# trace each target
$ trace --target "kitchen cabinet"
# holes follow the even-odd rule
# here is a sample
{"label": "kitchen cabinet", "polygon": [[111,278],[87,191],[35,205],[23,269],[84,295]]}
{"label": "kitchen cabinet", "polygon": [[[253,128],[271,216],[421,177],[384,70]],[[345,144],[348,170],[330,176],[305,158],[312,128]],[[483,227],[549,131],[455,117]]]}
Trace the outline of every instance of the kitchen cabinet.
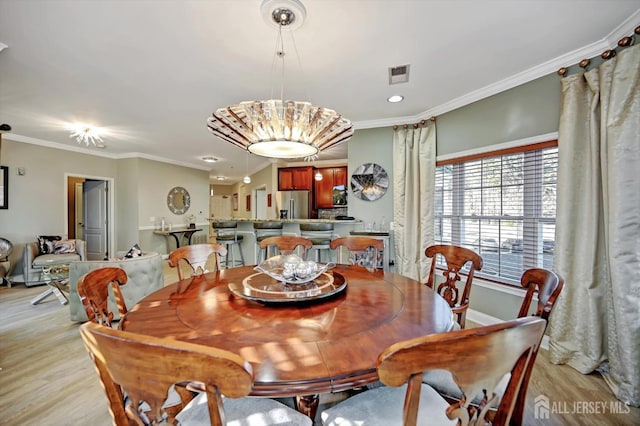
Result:
{"label": "kitchen cabinet", "polygon": [[316,209],[323,208],[333,208],[340,204],[334,203],[334,187],[343,185],[346,191],[347,177],[347,167],[331,167],[329,168],[320,168],[315,170],[322,174],[323,179],[319,181],[315,181],[315,196],[314,200]]}
{"label": "kitchen cabinet", "polygon": [[307,190],[311,191],[313,188],[313,169],[310,167],[298,167],[282,168],[278,169],[278,191],[301,190]]}

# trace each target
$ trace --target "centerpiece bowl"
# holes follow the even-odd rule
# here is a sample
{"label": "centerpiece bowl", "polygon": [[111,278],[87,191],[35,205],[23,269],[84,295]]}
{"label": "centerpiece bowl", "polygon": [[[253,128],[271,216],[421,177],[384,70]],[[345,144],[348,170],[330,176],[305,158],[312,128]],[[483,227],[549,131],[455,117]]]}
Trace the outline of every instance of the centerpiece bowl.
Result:
{"label": "centerpiece bowl", "polygon": [[335,266],[335,263],[317,263],[313,261],[306,261],[294,254],[285,254],[271,257],[258,265],[254,269],[288,285],[305,284],[314,280],[322,274]]}

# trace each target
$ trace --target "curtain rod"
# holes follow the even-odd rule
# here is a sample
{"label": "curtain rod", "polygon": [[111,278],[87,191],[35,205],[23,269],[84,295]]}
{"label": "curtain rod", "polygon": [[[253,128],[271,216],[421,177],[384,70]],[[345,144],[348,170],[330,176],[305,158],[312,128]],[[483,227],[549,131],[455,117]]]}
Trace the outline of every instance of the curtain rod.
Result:
{"label": "curtain rod", "polygon": [[[634,35],[624,37],[618,41],[617,45],[621,48],[629,47],[634,44],[635,37],[640,35],[640,25],[634,29]],[[615,48],[613,49],[609,49],[604,51],[600,56],[605,61],[610,59],[616,56],[616,52]],[[591,59],[582,59],[577,65],[585,70],[591,63]],[[562,77],[565,77],[568,72],[568,67],[561,67],[556,73]]]}
{"label": "curtain rod", "polygon": [[[412,125],[411,126],[415,129],[416,129],[421,126],[426,126],[428,121],[424,119],[419,122]],[[408,129],[410,125],[409,124],[406,124],[402,125],[394,125],[392,130],[396,130],[400,127],[401,127],[406,130]],[[428,119],[431,122],[436,122],[436,116],[433,116]]]}

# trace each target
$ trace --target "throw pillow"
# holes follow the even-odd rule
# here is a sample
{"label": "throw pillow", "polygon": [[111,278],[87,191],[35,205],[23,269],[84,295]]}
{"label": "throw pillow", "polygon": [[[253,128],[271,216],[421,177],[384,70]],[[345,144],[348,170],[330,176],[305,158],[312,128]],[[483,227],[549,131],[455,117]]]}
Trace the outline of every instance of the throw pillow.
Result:
{"label": "throw pillow", "polygon": [[39,249],[39,255],[48,254],[54,254],[54,242],[62,240],[62,236],[37,236],[37,238]]}
{"label": "throw pillow", "polygon": [[134,244],[132,248],[126,253],[125,258],[131,258],[138,257],[142,256],[142,252],[137,242],[136,244]]}
{"label": "throw pillow", "polygon": [[62,240],[58,241],[53,241],[54,247],[54,254],[71,253],[75,253],[76,251],[76,241],[74,240]]}

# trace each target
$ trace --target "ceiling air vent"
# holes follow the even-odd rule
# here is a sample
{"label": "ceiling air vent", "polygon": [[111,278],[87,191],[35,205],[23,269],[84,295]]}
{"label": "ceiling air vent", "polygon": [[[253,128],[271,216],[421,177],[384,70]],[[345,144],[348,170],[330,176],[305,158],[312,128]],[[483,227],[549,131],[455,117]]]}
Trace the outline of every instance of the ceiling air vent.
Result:
{"label": "ceiling air vent", "polygon": [[389,84],[391,85],[400,83],[404,83],[408,82],[409,78],[409,71],[410,65],[400,65],[402,66],[390,67],[389,70]]}

